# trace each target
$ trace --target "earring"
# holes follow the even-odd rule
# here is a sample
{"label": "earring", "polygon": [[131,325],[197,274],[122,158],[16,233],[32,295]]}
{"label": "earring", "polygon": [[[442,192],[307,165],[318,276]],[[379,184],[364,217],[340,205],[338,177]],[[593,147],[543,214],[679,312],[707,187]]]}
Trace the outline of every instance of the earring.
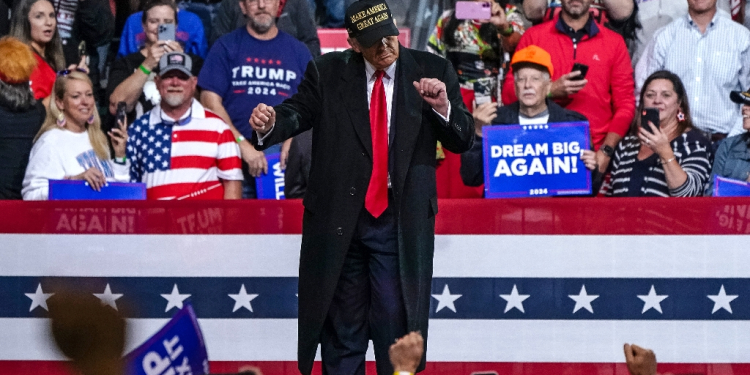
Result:
{"label": "earring", "polygon": [[677,119],[680,123],[681,122],[685,121],[685,116],[681,109],[680,108],[677,115]]}
{"label": "earring", "polygon": [[57,117],[56,124],[61,128],[65,127],[66,121],[64,113],[59,113],[59,114]]}
{"label": "earring", "polygon": [[94,115],[92,115],[88,118],[87,123],[88,124],[90,125],[93,124],[95,119]]}

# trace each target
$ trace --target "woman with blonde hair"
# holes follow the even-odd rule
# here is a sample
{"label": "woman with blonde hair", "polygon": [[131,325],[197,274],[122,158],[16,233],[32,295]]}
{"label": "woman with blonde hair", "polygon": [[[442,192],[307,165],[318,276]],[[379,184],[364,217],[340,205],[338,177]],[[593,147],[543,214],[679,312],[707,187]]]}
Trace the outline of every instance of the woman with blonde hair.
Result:
{"label": "woman with blonde hair", "polygon": [[127,182],[129,178],[129,163],[126,159],[126,150],[127,130],[122,122],[108,134],[111,140],[115,156],[111,159],[107,138],[101,127],[101,122],[96,108],[91,81],[85,73],[77,70],[67,70],[59,73],[53,89],[53,97],[50,102],[45,121],[36,137],[23,183],[23,200],[47,200],[49,191],[49,179],[85,180],[96,192],[109,181],[120,181]]}

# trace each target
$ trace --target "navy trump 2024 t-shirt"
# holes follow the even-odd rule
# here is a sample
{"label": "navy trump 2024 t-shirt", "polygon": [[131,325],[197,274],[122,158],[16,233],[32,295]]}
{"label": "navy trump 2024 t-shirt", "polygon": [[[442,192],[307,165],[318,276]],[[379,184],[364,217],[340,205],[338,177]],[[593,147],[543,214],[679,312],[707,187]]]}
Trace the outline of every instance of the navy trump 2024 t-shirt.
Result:
{"label": "navy trump 2024 t-shirt", "polygon": [[280,31],[276,37],[267,41],[254,38],[242,27],[218,39],[209,52],[199,76],[198,84],[202,89],[211,91],[222,97],[224,106],[234,125],[246,138],[250,138],[252,131],[248,121],[254,108],[260,103],[273,106],[279,104],[294,94],[303,77],[306,68],[312,57],[306,46],[288,34]]}

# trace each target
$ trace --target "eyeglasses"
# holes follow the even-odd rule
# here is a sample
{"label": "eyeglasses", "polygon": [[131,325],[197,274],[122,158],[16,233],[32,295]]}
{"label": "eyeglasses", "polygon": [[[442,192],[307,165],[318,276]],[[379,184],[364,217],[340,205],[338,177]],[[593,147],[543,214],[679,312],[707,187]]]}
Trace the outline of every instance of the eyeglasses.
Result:
{"label": "eyeglasses", "polygon": [[69,74],[76,71],[79,72],[86,74],[88,74],[88,71],[85,70],[80,68],[77,68],[73,69],[68,69],[56,72],[58,77],[70,75]]}

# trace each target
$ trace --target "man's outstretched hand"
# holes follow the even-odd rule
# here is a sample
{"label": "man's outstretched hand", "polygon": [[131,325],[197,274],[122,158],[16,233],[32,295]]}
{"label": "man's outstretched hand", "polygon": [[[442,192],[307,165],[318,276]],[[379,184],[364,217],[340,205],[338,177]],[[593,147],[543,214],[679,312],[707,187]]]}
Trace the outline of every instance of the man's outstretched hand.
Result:
{"label": "man's outstretched hand", "polygon": [[657,364],[655,355],[653,351],[648,349],[642,348],[634,344],[624,344],[624,350],[627,366],[631,375],[656,375]]}
{"label": "man's outstretched hand", "polygon": [[421,361],[424,350],[424,342],[420,332],[412,332],[397,340],[389,349],[389,356],[395,372],[403,371],[411,373],[415,373]]}

